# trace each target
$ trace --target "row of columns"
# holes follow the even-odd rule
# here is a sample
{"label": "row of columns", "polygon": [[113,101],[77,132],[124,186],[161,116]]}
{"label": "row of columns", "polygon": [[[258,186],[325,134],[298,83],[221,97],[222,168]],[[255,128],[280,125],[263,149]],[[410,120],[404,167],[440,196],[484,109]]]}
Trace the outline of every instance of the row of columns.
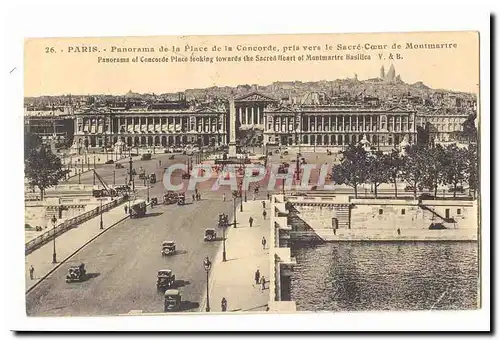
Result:
{"label": "row of columns", "polygon": [[238,116],[240,124],[249,125],[254,125],[252,124],[260,125],[264,124],[264,118],[263,111],[260,107],[256,107],[250,106],[252,107],[239,107],[238,110]]}
{"label": "row of columns", "polygon": [[[408,132],[414,129],[413,124],[408,116],[389,116],[386,123],[386,116],[380,116],[366,115],[344,116],[335,115],[333,116],[307,116],[303,118],[302,124],[299,123],[297,130],[302,131],[378,131],[382,130]],[[274,116],[273,130],[279,132],[287,132],[295,130],[296,118],[293,116]],[[324,129],[328,127],[330,129]]]}
{"label": "row of columns", "polygon": [[[320,145],[325,146],[345,146],[351,143],[356,143],[362,140],[363,136],[366,135],[367,140],[374,145],[380,146],[393,145],[397,144],[402,141],[406,134],[389,134],[385,133],[383,134],[304,134],[290,134],[269,136],[269,140],[266,142],[277,142],[282,144],[291,145],[298,143],[301,144]],[[408,139],[411,144],[414,139],[413,134],[408,134]]]}
{"label": "row of columns", "polygon": [[[114,145],[118,140],[122,140],[128,147],[139,146],[146,146],[150,147],[157,146],[169,146],[181,144],[196,143],[200,143],[201,146],[207,146],[213,143],[216,145],[222,144],[226,144],[226,134],[220,134],[216,135],[210,134],[199,134],[193,135],[187,134],[165,135],[156,135],[142,136],[132,135],[126,136],[122,135],[96,136],[94,135],[87,138],[89,147],[102,147],[106,145],[112,144]],[[84,146],[85,137],[77,137],[78,139],[79,146]]]}
{"label": "row of columns", "polygon": [[[217,117],[179,117],[145,117],[136,118],[132,117],[116,118],[114,121],[109,118],[91,118],[85,117],[80,121],[78,118],[76,132],[85,132],[101,134],[104,133],[121,133],[144,132],[163,132],[180,130],[187,126],[189,131],[208,132],[217,132],[218,130],[225,131],[226,125],[223,119],[221,120]],[[113,123],[116,123],[116,129],[113,129]],[[221,127],[219,128],[219,122]]]}

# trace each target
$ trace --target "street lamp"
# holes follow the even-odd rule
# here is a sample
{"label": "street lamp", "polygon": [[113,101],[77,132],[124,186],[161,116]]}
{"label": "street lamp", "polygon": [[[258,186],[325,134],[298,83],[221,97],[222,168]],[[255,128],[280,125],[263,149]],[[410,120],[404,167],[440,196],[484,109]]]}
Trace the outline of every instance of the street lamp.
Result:
{"label": "street lamp", "polygon": [[225,232],[226,234],[226,229],[228,225],[228,221],[227,219],[223,219],[224,215],[223,216],[219,215],[219,223],[223,230],[223,262],[225,262],[227,261],[226,254],[226,244],[225,246],[226,237]]}
{"label": "street lamp", "polygon": [[102,199],[100,199],[100,229],[103,229],[103,216],[102,203]]}
{"label": "street lamp", "polygon": [[207,284],[206,282],[207,288],[207,297],[206,312],[210,312],[210,308],[209,291],[209,272],[211,268],[211,262],[208,257],[206,257],[203,262],[203,265],[206,272],[207,280]]}
{"label": "street lamp", "polygon": [[57,220],[55,216],[55,214],[51,220],[53,225],[53,258],[52,263],[57,263],[56,256],[56,233],[55,229]]}
{"label": "street lamp", "polygon": [[235,229],[237,225],[236,218],[236,205],[237,191],[233,191],[233,226]]}
{"label": "street lamp", "polygon": [[129,181],[132,182],[132,178],[133,174],[131,173],[133,173],[132,166],[132,158],[130,155],[129,162]]}

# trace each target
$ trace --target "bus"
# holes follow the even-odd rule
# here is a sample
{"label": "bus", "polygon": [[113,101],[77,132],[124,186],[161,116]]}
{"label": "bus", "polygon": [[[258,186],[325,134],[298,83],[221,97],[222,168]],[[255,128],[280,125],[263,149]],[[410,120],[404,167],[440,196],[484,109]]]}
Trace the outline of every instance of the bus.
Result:
{"label": "bus", "polygon": [[146,209],[147,205],[145,200],[141,199],[137,199],[130,203],[130,217],[132,218],[141,217],[145,216],[146,212]]}

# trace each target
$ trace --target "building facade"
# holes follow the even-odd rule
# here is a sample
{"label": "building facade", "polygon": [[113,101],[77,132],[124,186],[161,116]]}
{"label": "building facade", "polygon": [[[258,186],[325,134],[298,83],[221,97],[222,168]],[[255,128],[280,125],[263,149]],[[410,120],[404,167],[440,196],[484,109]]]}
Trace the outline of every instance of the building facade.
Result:
{"label": "building facade", "polygon": [[317,105],[315,106],[288,106],[270,107],[265,111],[266,123],[264,134],[266,143],[277,143],[283,145],[291,145],[295,144],[340,147],[361,141],[364,135],[373,146],[397,146],[406,136],[408,143],[416,142],[416,113],[406,109],[396,108],[386,109],[355,106]]}
{"label": "building facade", "polygon": [[150,108],[126,110],[113,108],[101,109],[92,109],[76,114],[75,125],[75,145],[82,147],[101,147],[114,145],[120,139],[127,147],[151,146],[162,147],[195,144],[203,146],[226,144],[228,134],[227,111],[214,108],[189,108],[165,109],[148,107]]}

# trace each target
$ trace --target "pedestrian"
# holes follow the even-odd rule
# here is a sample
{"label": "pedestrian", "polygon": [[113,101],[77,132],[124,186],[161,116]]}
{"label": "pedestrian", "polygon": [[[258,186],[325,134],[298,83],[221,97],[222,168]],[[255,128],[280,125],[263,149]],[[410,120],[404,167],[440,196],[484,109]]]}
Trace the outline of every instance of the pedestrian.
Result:
{"label": "pedestrian", "polygon": [[225,312],[227,309],[227,301],[224,296],[221,301],[221,308],[222,312]]}
{"label": "pedestrian", "polygon": [[263,211],[263,218],[265,221],[267,213],[266,211]]}
{"label": "pedestrian", "polygon": [[255,278],[255,284],[257,284],[257,286],[260,282],[260,272],[258,268],[255,273],[254,280]]}
{"label": "pedestrian", "polygon": [[30,279],[33,280],[34,278],[34,268],[32,264],[29,269]]}
{"label": "pedestrian", "polygon": [[264,249],[265,249],[267,241],[266,240],[264,236],[262,239],[262,243],[261,241],[263,248]]}
{"label": "pedestrian", "polygon": [[398,236],[402,235],[401,234],[401,231],[399,227],[397,230]]}
{"label": "pedestrian", "polygon": [[128,207],[126,204],[124,207],[125,214],[128,214]]}
{"label": "pedestrian", "polygon": [[161,168],[161,160],[159,160],[159,165]]}
{"label": "pedestrian", "polygon": [[253,223],[253,219],[251,216],[249,219],[249,224],[251,228]]}
{"label": "pedestrian", "polygon": [[333,228],[334,235],[336,235],[336,228]]}
{"label": "pedestrian", "polygon": [[264,199],[262,202],[262,208],[265,209],[266,207]]}
{"label": "pedestrian", "polygon": [[254,192],[253,197],[253,201],[257,200],[256,199],[256,196]]}
{"label": "pedestrian", "polygon": [[197,194],[198,200],[199,201],[201,201],[201,194],[199,193]]}
{"label": "pedestrian", "polygon": [[270,200],[270,195],[268,191],[267,194],[267,200]]}
{"label": "pedestrian", "polygon": [[266,281],[264,276],[262,276],[261,279],[261,283],[262,287],[261,285],[261,290],[265,290],[265,285]]}
{"label": "pedestrian", "polygon": [[225,203],[226,199],[226,195],[227,194],[223,193],[223,200]]}
{"label": "pedestrian", "polygon": [[192,194],[192,199],[194,203],[196,200],[195,194]]}

